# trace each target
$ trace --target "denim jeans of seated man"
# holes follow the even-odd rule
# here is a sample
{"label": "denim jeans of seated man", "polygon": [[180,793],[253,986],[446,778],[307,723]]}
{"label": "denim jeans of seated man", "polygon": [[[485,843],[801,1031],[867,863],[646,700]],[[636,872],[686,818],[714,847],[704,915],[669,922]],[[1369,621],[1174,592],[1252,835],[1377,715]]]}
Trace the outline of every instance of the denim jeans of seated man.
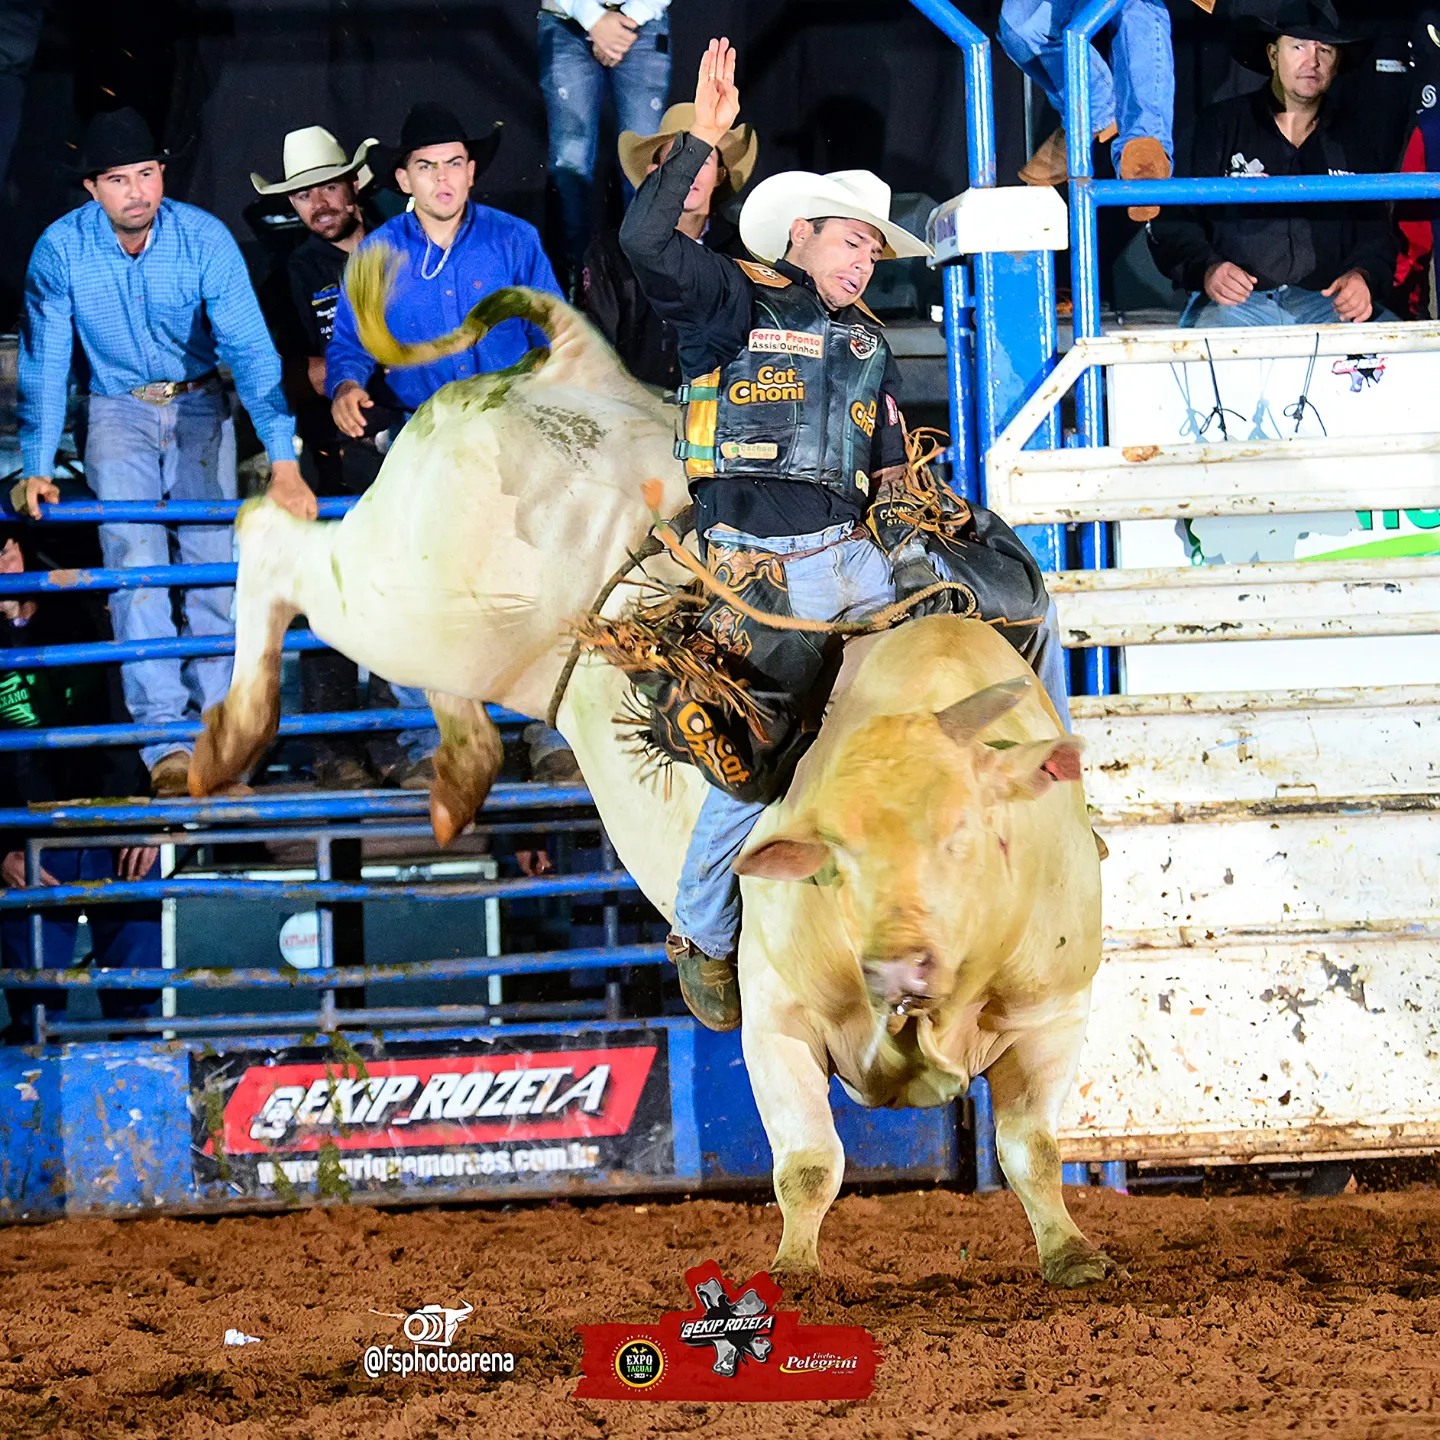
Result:
{"label": "denim jeans of seated man", "polygon": [[[594,198],[594,176],[606,92],[612,102],[617,130],[649,135],[657,129],[669,89],[671,65],[668,15],[641,27],[629,51],[617,66],[605,67],[596,57],[579,24],[541,10],[538,36],[541,81],[548,122],[548,167],[555,184],[561,211],[565,253],[563,269],[574,278],[590,239]],[[633,192],[622,178],[627,204]],[[570,283],[562,272],[562,286]]]}
{"label": "denim jeans of seated man", "polygon": [[[1164,0],[1129,0],[1112,23],[1111,62],[1108,66],[1092,44],[1089,48],[1092,131],[1098,134],[1114,123],[1119,129],[1111,150],[1116,171],[1126,142],[1144,136],[1156,139],[1172,159],[1175,76],[1170,16]],[[1009,57],[1045,94],[1058,115],[1064,120],[1065,68],[1063,50],[1064,29],[1086,8],[1086,0],[1004,0],[999,21],[998,39]]]}
{"label": "denim jeans of seated man", "polygon": [[[1313,325],[1342,323],[1331,298],[1318,291],[1292,286],[1282,286],[1269,290],[1254,290],[1246,300],[1236,305],[1220,305],[1201,292],[1192,294],[1180,321],[1181,328],[1247,328],[1280,325]],[[1389,311],[1377,306],[1370,321],[1392,321],[1396,318]]]}
{"label": "denim jeans of seated man", "polygon": [[[161,969],[162,961],[160,902],[138,902],[90,906],[86,912],[92,944],[91,966],[95,968]],[[86,848],[42,851],[42,867],[63,884],[115,880],[116,849]],[[74,906],[41,908],[43,968],[64,970],[73,964],[81,908]],[[67,991],[40,987],[6,991],[11,1021],[4,1035],[4,1043],[27,1044],[33,1040],[33,1006],[43,1004],[50,1015],[65,1013]],[[0,961],[6,969],[34,969],[30,950],[32,910],[6,910],[0,918]],[[159,1014],[159,990],[103,990],[99,995],[102,1015],[108,1019],[140,1018]],[[158,858],[144,879],[160,879]],[[43,890],[35,890],[37,906],[43,906]]]}
{"label": "denim jeans of seated man", "polygon": [[[226,399],[218,386],[176,397],[161,407],[128,395],[90,397],[84,462],[87,484],[100,501],[233,500],[237,492],[234,430]],[[137,661],[121,666],[124,697],[133,722],[139,727],[194,719],[226,697],[233,661],[227,656]],[[234,557],[231,525],[102,524],[98,531],[105,566],[151,569],[172,564],[230,564]],[[176,636],[172,594],[168,587],[114,591],[109,604],[116,640],[149,640]],[[233,634],[231,587],[195,587],[184,591],[182,633],[198,637]],[[149,769],[167,752],[183,747],[172,741],[144,746],[140,757]]]}

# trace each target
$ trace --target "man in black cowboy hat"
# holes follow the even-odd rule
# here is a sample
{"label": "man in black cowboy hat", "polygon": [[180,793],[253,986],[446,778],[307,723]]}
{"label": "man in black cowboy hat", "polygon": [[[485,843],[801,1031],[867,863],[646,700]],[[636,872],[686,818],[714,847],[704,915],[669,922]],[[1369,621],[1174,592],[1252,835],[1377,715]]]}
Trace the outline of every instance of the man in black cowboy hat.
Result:
{"label": "man in black cowboy hat", "polygon": [[[28,269],[19,365],[21,440],[25,476],[15,500],[31,513],[60,498],[51,476],[64,424],[73,335],[78,334],[90,371],[85,471],[88,485],[102,501],[218,500],[236,498],[233,431],[217,368],[224,362],[272,462],[271,494],[294,513],[313,516],[316,505],[295,461],[294,424],[281,391],[281,368],[237,245],[218,218],[164,196],[165,159],[141,116],[129,109],[97,116],[84,135],[77,172],[92,200],[49,226],[34,249]],[[229,684],[230,660],[223,656],[183,661],[163,658],[129,663],[122,669],[126,703],[139,726],[178,722],[220,703]],[[175,636],[170,593],[163,589],[117,591],[110,604],[117,639],[134,642]],[[100,542],[107,567],[156,567],[170,563],[170,537],[163,525],[101,525]],[[188,591],[183,629],[194,636],[231,634],[228,587]],[[233,558],[230,526],[178,526],[175,543],[181,563],[227,563]],[[141,749],[157,796],[186,794],[189,748],[169,742]]]}
{"label": "man in black cowboy hat", "polygon": [[[1394,271],[1396,248],[1383,206],[1377,203],[1325,204],[1305,206],[1173,209],[1149,226],[1150,245],[1159,269],[1192,295],[1181,324],[1202,327],[1363,322],[1380,316]],[[1280,0],[1248,28],[1235,57],[1269,77],[1269,84],[1255,93],[1216,103],[1199,115],[1181,175],[1254,178],[1384,172],[1390,158],[1377,154],[1368,127],[1326,101],[1345,52],[1358,38],[1344,30],[1327,0]]]}
{"label": "man in black cowboy hat", "polygon": [[[401,257],[400,281],[385,313],[391,332],[403,342],[426,342],[457,329],[475,304],[501,287],[524,286],[562,295],[535,228],[521,219],[469,200],[475,178],[492,160],[501,135],[498,124],[482,139],[472,139],[452,112],[437,104],[421,103],[408,112],[397,147],[375,146],[369,160],[378,178],[412,198],[414,208],[373,231],[362,245],[386,245]],[[531,349],[547,345],[545,333],[527,322],[512,318],[497,326],[473,346],[432,363],[387,372],[388,387],[407,412],[413,412],[445,384],[509,367]],[[335,423],[343,434],[359,438],[373,421],[375,402],[369,383],[376,364],[359,339],[353,308],[342,288],[325,357],[326,383]],[[416,788],[428,785],[439,738],[434,730],[400,734],[409,758],[404,773],[389,777],[398,784]],[[401,704],[424,705],[423,693],[395,686]],[[556,734],[548,749],[558,755],[565,743]],[[564,773],[573,773],[573,758]]]}

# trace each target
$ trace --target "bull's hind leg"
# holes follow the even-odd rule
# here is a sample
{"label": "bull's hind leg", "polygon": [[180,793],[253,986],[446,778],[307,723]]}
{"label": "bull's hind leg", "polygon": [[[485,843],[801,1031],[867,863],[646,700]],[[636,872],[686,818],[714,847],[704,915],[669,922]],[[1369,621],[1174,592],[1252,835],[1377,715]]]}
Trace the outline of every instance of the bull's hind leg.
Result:
{"label": "bull's hind leg", "polygon": [[1044,1280],[1057,1286],[1074,1287],[1099,1282],[1115,1271],[1115,1264],[1083,1235],[1069,1215],[1063,1198],[1061,1159],[1056,1137],[1059,1113],[1073,1081],[1084,1032],[1086,1006],[1079,1015],[1033,1031],[1022,1032],[1009,1048],[986,1072],[994,1107],[998,1156],[1007,1179],[1022,1203],[1036,1239]]}
{"label": "bull's hind leg", "polygon": [[437,692],[426,692],[441,732],[441,745],[434,757],[435,777],[431,790],[431,817],[433,831],[440,846],[447,846],[469,824],[486,797],[500,769],[504,751],[498,730],[480,702]]}
{"label": "bull's hind leg", "polygon": [[192,755],[188,783],[192,796],[211,795],[250,770],[260,759],[277,732],[280,715],[281,653],[285,631],[299,610],[287,599],[274,593],[267,567],[245,565],[244,550],[236,590],[235,656],[230,689],[224,701],[207,712]]}
{"label": "bull's hind leg", "polygon": [[[821,1225],[840,1188],[844,1167],[844,1154],[830,1107],[828,1075],[817,1043],[803,1018],[791,1007],[770,1007],[765,997],[751,995],[744,983],[744,958],[741,967],[744,1008],[742,1047],[757,1106],[772,1150],[774,1187],[784,1221],[782,1237],[771,1271],[793,1284],[819,1275],[818,1237]],[[751,1018],[768,1014],[777,1017],[761,1021]]]}

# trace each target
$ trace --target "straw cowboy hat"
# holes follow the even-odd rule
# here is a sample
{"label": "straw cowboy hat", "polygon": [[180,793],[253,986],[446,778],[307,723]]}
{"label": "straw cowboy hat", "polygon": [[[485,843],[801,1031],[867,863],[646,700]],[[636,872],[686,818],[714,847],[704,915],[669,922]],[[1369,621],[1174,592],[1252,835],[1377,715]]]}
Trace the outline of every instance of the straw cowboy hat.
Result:
{"label": "straw cowboy hat", "polygon": [[770,264],[782,257],[789,244],[790,227],[795,219],[847,218],[862,221],[878,229],[885,239],[884,260],[932,256],[929,244],[890,221],[891,188],[870,171],[856,170],[820,174],[802,171],[781,172],[760,182],[747,198],[739,216],[741,240],[755,257]]}
{"label": "straw cowboy hat", "polygon": [[377,143],[374,138],[365,140],[348,161],[340,144],[329,131],[320,126],[312,126],[287,133],[283,147],[284,179],[268,184],[260,174],[251,171],[250,180],[256,192],[262,195],[285,195],[354,175],[357,189],[364,189],[373,178],[369,169],[363,162],[368,150]]}
{"label": "straw cowboy hat", "polygon": [[[670,106],[661,117],[659,130],[655,134],[644,135],[628,130],[620,133],[617,148],[622,171],[633,186],[638,189],[662,146],[680,134],[691,132],[695,122],[695,105],[687,102]],[[715,191],[717,203],[732,197],[745,188],[758,160],[758,140],[751,125],[741,124],[726,132],[717,145],[727,175]]]}

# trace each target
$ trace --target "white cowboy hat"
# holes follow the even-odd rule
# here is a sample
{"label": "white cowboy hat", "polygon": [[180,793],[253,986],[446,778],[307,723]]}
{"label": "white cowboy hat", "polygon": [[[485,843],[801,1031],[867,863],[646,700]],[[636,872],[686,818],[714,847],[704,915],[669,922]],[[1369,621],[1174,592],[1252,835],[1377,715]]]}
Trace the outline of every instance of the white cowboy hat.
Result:
{"label": "white cowboy hat", "polygon": [[336,138],[322,126],[312,126],[287,133],[283,148],[284,180],[269,184],[255,171],[250,176],[252,186],[260,195],[285,195],[349,176],[354,174],[357,189],[362,189],[372,181],[371,171],[363,163],[368,150],[377,143],[374,138],[368,139],[358,147],[353,157],[348,159]]}
{"label": "white cowboy hat", "polygon": [[757,184],[746,198],[738,222],[743,243],[757,259],[771,264],[782,257],[788,246],[790,227],[795,219],[846,218],[863,221],[880,231],[886,241],[882,260],[931,256],[933,252],[926,242],[890,221],[891,188],[870,171],[854,170],[820,174],[802,171],[781,172]]}

